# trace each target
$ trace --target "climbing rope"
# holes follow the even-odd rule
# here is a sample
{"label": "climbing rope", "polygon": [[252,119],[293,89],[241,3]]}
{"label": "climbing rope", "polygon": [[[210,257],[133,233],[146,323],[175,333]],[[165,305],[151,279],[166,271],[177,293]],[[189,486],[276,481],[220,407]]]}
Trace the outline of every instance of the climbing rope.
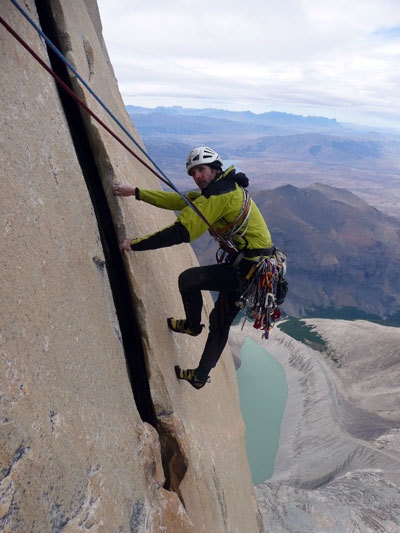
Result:
{"label": "climbing rope", "polygon": [[135,145],[146,157],[154,166],[161,175],[165,179],[169,186],[177,192],[179,192],[174,185],[140,145],[131,134],[105,104],[97,95],[90,86],[76,70],[73,66],[67,59],[58,49],[42,30],[26,12],[18,3],[16,0],[10,0],[12,4],[16,7],[25,18],[32,26],[67,67],[84,86],[109,115],[112,119],[121,129]]}
{"label": "climbing rope", "polygon": [[48,65],[43,60],[5,20],[0,15],[0,22],[7,30],[34,58],[55,80],[79,105],[137,160],[160,180],[174,190],[196,213],[204,222],[209,229],[210,233],[232,253],[236,253],[236,248],[222,237],[218,233],[207,220],[203,214],[191,200],[181,193],[137,142],[125,127],[121,123],[84,80],[65,57],[15,0],[9,0],[14,5],[45,41],[48,45],[71,71],[122,130],[151,163],[153,167],[145,161],[137,154],[115,133],[102,121]]}

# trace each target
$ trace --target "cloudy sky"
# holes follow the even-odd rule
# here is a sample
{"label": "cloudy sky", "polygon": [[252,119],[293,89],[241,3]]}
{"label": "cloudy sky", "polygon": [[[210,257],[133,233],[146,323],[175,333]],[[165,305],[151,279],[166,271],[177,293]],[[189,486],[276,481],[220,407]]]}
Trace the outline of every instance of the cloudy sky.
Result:
{"label": "cloudy sky", "polygon": [[400,129],[400,0],[204,0],[197,2],[190,0],[98,0],[105,40],[125,104],[149,107],[178,105],[199,108],[214,107],[232,110],[248,110],[259,113],[273,110],[304,115],[314,115],[374,126],[393,126]]}

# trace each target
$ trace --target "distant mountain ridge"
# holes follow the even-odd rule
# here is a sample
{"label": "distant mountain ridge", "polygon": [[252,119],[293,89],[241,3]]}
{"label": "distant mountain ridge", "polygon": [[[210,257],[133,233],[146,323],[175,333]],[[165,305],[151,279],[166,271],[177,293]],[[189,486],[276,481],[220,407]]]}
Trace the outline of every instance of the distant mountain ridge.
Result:
{"label": "distant mountain ridge", "polygon": [[343,308],[355,308],[370,314],[385,317],[398,313],[400,306],[400,280],[398,274],[400,267],[400,222],[372,207],[348,191],[321,184],[317,184],[302,189],[288,185],[269,191],[256,191],[253,196],[268,222],[276,244],[288,252],[289,260],[289,276],[291,289],[290,306],[292,301],[296,302],[294,311],[301,315],[315,315],[315,311],[322,308],[331,308],[337,311]]}
{"label": "distant mountain ridge", "polygon": [[267,113],[255,114],[249,111],[239,112],[217,109],[190,109],[179,107],[159,107],[154,109],[132,106],[125,106],[133,122],[139,131],[148,151],[163,169],[171,180],[184,189],[189,187],[184,165],[187,154],[194,146],[207,145],[217,150],[224,161],[232,161],[251,178],[252,186],[258,189],[268,189],[290,183],[303,187],[319,182],[348,189],[376,207],[390,214],[400,217],[400,135],[337,122],[336,120],[322,117],[302,116],[272,111]]}
{"label": "distant mountain ridge", "polygon": [[365,158],[372,157],[378,159],[381,157],[383,149],[382,144],[376,140],[359,140],[319,133],[300,133],[296,134],[283,136],[270,135],[259,138],[255,141],[236,147],[236,154],[240,157],[249,157],[252,153],[255,157],[261,153],[269,152],[267,154],[298,160],[298,158],[308,159],[313,161],[318,160],[322,162],[336,162],[339,158],[343,161],[359,161]]}
{"label": "distant mountain ridge", "polygon": [[129,114],[137,117],[141,115],[160,115],[172,117],[204,117],[216,120],[227,120],[231,122],[235,122],[251,124],[263,124],[267,126],[282,126],[288,123],[292,129],[296,125],[303,127],[310,127],[336,129],[341,129],[342,127],[337,120],[319,116],[304,116],[281,112],[273,111],[257,114],[250,111],[231,111],[222,109],[210,108],[201,109],[185,108],[179,106],[165,107],[161,106],[154,108],[147,108],[138,106],[128,105],[126,108]]}

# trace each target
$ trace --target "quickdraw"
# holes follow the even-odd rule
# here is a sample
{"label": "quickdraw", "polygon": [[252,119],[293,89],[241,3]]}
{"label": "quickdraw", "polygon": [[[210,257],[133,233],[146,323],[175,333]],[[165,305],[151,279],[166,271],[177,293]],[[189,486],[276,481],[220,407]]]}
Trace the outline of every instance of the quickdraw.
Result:
{"label": "quickdraw", "polygon": [[245,318],[242,327],[247,319],[253,320],[253,327],[263,331],[262,337],[268,339],[270,328],[274,326],[276,321],[281,317],[281,312],[278,307],[284,300],[287,290],[287,282],[284,277],[286,272],[286,254],[280,250],[276,249],[274,256],[263,258],[250,269],[244,280],[240,297],[235,304],[245,312]]}

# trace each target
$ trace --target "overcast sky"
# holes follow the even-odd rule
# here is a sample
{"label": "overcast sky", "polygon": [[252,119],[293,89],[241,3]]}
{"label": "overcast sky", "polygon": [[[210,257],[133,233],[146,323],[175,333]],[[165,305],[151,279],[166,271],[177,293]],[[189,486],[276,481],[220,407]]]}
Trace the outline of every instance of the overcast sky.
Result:
{"label": "overcast sky", "polygon": [[400,129],[400,0],[204,0],[197,2],[190,0],[98,0],[103,27],[103,34],[125,104],[149,107],[178,105],[199,108],[214,107],[236,111],[245,110],[261,113],[273,110],[304,115],[314,115],[374,126],[393,126]]}

